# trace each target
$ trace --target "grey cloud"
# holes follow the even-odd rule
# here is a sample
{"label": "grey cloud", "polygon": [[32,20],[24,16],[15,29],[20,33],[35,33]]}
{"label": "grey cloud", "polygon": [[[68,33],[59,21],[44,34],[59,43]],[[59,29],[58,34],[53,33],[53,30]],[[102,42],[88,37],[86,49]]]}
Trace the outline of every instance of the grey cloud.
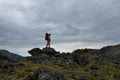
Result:
{"label": "grey cloud", "polygon": [[[88,43],[98,43],[98,45],[102,43],[111,42],[110,44],[115,43],[119,43],[120,38],[119,36],[120,30],[119,25],[120,27],[120,1],[116,0],[91,0],[93,1],[87,0],[38,0],[34,1],[34,0],[25,1],[21,0],[18,1],[14,0],[13,1],[8,3],[8,1],[6,0],[7,1],[0,2],[0,43],[1,47],[8,46],[8,47],[19,48],[19,50],[21,50],[24,46],[24,48],[28,48],[41,45],[42,46],[46,45],[45,44],[44,38],[45,32],[50,32],[52,35],[52,43],[55,44],[68,42],[69,43],[73,42]],[[21,51],[16,51],[16,52],[20,52]]]}

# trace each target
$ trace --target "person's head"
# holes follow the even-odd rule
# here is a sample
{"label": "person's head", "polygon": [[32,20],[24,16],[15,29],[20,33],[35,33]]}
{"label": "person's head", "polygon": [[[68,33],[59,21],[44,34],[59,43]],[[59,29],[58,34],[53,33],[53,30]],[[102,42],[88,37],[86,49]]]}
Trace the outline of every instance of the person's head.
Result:
{"label": "person's head", "polygon": [[49,37],[51,35],[49,32]]}
{"label": "person's head", "polygon": [[51,34],[50,33],[46,33],[46,36],[50,36]]}
{"label": "person's head", "polygon": [[48,35],[48,33],[45,34]]}

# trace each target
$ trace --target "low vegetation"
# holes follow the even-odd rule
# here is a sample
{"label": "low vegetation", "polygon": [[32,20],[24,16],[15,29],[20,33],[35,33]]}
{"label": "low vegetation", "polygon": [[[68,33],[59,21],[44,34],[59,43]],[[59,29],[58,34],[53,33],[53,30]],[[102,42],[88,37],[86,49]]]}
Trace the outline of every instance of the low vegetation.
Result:
{"label": "low vegetation", "polygon": [[[120,80],[118,79],[120,75],[120,65],[112,62],[111,61],[110,59],[106,59],[104,65],[102,65],[98,66],[96,62],[97,62],[98,55],[94,54],[89,54],[90,58],[90,62],[88,64],[84,65],[77,65],[73,66],[67,65],[62,66],[60,65],[47,65],[39,63],[33,63],[29,57],[29,60],[25,62],[12,62],[14,63],[12,67],[6,66],[8,67],[4,67],[4,65],[0,65],[0,80],[2,79],[3,80],[31,80],[28,78],[34,77],[37,70],[39,69],[43,69],[47,70],[51,72],[58,72],[62,74],[63,76],[64,74],[65,79],[68,80],[79,80],[83,78],[85,78],[85,80]],[[78,49],[78,50],[73,51],[73,53],[78,53],[76,54],[82,53],[86,53],[87,55],[90,50],[88,49],[81,49],[83,50]],[[1,57],[0,55],[0,59],[2,59],[9,60],[4,57]],[[64,56],[67,53],[63,53]],[[69,52],[68,54],[70,54]],[[117,69],[116,67],[117,65]],[[50,80],[52,80],[51,78]]]}
{"label": "low vegetation", "polygon": [[28,76],[31,76],[31,78],[34,74],[36,70],[41,69],[46,69],[50,71],[56,71],[61,73],[64,74],[65,78],[68,80],[78,80],[79,76],[86,76],[87,78],[87,80],[99,80],[99,77],[96,76],[98,75],[102,77],[106,80],[118,80],[114,78],[114,75],[120,74],[120,70],[119,69],[115,69],[115,65],[116,66],[118,65],[110,62],[111,61],[106,61],[106,64],[104,66],[100,66],[100,69],[96,70],[92,70],[91,67],[96,65],[95,62],[96,61],[91,61],[88,65],[84,66],[79,66],[79,65],[75,67],[67,66],[62,66],[54,65],[50,66],[42,64],[35,64],[30,61],[27,62],[21,62],[21,64],[25,64],[23,65],[25,66],[20,68],[16,67],[12,70],[14,70],[13,74],[10,74],[9,71],[6,75],[6,73],[0,74],[0,79],[5,80],[9,80],[7,79],[14,80],[26,80]]}

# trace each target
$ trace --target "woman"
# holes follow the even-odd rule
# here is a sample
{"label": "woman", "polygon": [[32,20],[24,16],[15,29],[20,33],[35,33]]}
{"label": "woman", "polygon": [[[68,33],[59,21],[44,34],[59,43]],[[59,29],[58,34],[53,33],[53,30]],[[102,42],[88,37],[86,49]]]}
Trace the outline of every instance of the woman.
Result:
{"label": "woman", "polygon": [[51,37],[50,38],[51,34],[50,33],[46,33],[45,36],[45,40],[47,41],[46,48],[49,47],[50,49],[50,45]]}

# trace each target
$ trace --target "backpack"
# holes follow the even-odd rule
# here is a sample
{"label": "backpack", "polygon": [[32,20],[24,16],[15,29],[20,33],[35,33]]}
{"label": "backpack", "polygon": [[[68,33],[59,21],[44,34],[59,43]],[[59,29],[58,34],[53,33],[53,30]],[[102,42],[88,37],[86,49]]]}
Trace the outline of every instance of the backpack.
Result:
{"label": "backpack", "polygon": [[45,38],[45,40],[48,40],[49,35],[50,34],[46,33]]}
{"label": "backpack", "polygon": [[45,36],[45,40],[48,40],[48,36]]}

